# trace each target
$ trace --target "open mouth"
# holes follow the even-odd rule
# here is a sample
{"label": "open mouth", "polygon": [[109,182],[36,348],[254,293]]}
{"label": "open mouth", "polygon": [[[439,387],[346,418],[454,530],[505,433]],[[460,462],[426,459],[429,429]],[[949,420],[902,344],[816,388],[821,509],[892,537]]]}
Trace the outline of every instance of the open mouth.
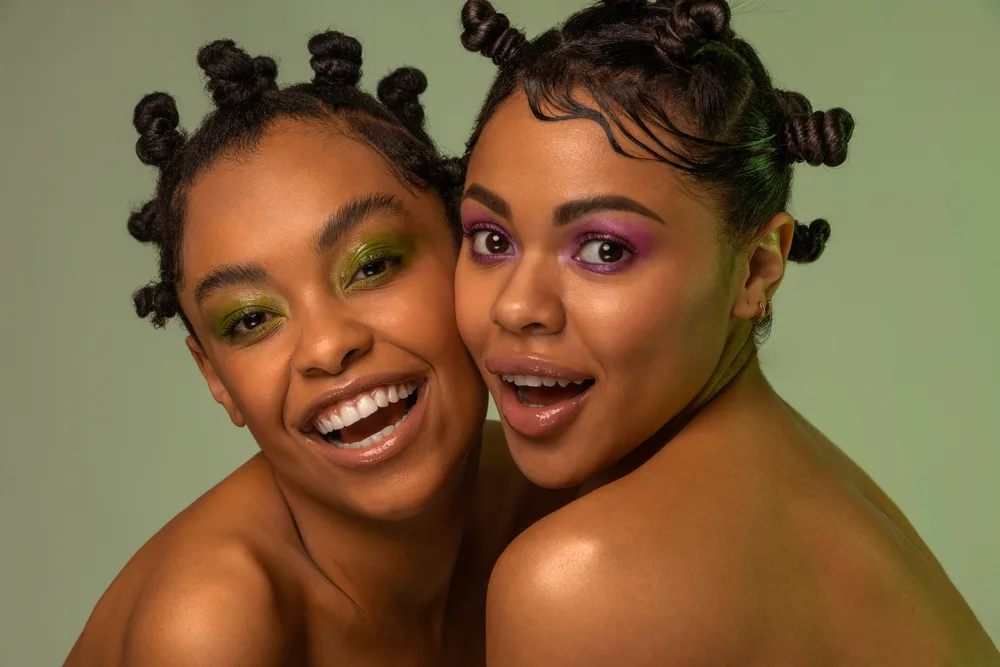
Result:
{"label": "open mouth", "polygon": [[573,381],[549,377],[526,375],[500,375],[503,382],[512,386],[516,399],[521,405],[531,408],[547,408],[579,397],[592,387],[595,381],[592,377],[584,380]]}
{"label": "open mouth", "polygon": [[410,382],[396,385],[389,385],[368,390],[348,400],[342,401],[323,409],[316,417],[315,428],[327,443],[342,449],[363,449],[377,445],[387,438],[405,422],[420,396],[421,383]]}

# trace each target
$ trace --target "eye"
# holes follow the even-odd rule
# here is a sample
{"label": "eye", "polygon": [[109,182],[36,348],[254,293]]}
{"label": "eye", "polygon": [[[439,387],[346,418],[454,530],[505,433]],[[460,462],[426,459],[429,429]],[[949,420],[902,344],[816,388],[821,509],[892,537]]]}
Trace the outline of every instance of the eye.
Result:
{"label": "eye", "polygon": [[265,311],[254,311],[246,314],[234,323],[227,334],[238,336],[245,335],[262,326],[271,320],[276,315]]}
{"label": "eye", "polygon": [[369,262],[361,267],[353,277],[352,282],[374,277],[384,273],[389,269],[390,263],[390,259],[378,259]]}
{"label": "eye", "polygon": [[503,234],[494,230],[486,229],[474,232],[472,236],[472,244],[474,252],[481,255],[502,255],[511,254],[511,244],[508,238]]}
{"label": "eye", "polygon": [[611,241],[599,239],[595,239],[584,244],[581,248],[576,257],[580,261],[589,264],[616,264],[630,257],[631,253],[626,247],[618,243]]}
{"label": "eye", "polygon": [[365,259],[347,283],[346,286],[357,284],[371,286],[389,278],[389,274],[403,262],[403,255],[381,252],[371,255]]}

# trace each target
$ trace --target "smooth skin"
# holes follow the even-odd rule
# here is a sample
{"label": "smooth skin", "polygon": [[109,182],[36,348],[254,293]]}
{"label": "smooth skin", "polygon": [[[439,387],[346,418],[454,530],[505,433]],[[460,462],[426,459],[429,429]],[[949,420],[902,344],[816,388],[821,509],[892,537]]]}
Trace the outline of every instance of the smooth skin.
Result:
{"label": "smooth skin", "polygon": [[[545,512],[553,495],[531,486],[509,461],[498,426],[484,424],[487,392],[458,335],[454,313],[453,278],[457,249],[439,197],[404,186],[379,154],[346,136],[332,121],[279,121],[251,153],[223,158],[199,177],[190,190],[182,252],[183,284],[179,296],[197,334],[187,344],[212,393],[236,426],[247,426],[263,450],[159,531],[130,561],[99,602],[65,665],[136,667],[326,665],[483,665],[485,591],[490,569],[510,538]],[[300,417],[318,397],[360,378],[401,371],[422,377],[423,416],[409,446],[378,464],[348,468],[326,454],[330,446],[303,432]],[[232,274],[200,299],[194,293],[204,278],[226,266],[246,269]],[[344,216],[346,210],[374,197],[393,206],[368,206],[365,215]]]}
{"label": "smooth skin", "polygon": [[[751,321],[774,295],[784,275],[794,223],[787,213],[776,214],[745,247],[732,247],[709,200],[663,164],[615,154],[601,127],[584,119],[544,123],[533,116],[523,95],[515,95],[492,117],[471,155],[463,212],[465,240],[455,279],[459,328],[503,414],[514,394],[490,369],[491,359],[519,357],[560,365],[595,379],[574,419],[546,437],[525,436],[503,421],[513,459],[530,480],[551,489],[581,485],[580,498],[531,526],[506,549],[490,580],[487,614],[488,667],[609,667],[778,666],[897,667],[1000,665],[998,651],[930,551],[897,507],[859,467],[774,392],[757,363]],[[601,196],[638,203],[628,211],[612,206],[567,217]]]}

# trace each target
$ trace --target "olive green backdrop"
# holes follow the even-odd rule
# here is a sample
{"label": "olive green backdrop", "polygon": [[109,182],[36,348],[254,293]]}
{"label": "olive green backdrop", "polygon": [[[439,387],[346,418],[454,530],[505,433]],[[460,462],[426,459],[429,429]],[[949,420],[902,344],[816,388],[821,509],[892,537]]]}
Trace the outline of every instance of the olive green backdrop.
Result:
{"label": "olive green backdrop", "polygon": [[[487,59],[465,53],[458,43],[460,0],[270,1],[202,0],[0,0],[0,416],[0,666],[23,667],[59,665],[102,591],[131,555],[162,524],[255,451],[248,433],[234,429],[212,401],[184,346],[178,326],[157,332],[132,314],[129,292],[154,274],[154,253],[132,241],[124,228],[129,208],[150,196],[153,173],[134,158],[131,110],[143,93],[160,88],[178,96],[183,122],[192,127],[209,107],[193,57],[199,44],[231,36],[252,52],[276,55],[285,83],[308,77],[307,36],[332,26],[363,39],[368,87],[392,67],[408,63],[426,69],[432,84],[426,98],[431,131],[448,150],[459,151],[493,70]],[[1000,448],[996,275],[1000,78],[1000,7],[995,0],[955,0],[946,8],[929,0],[748,0],[735,13],[737,26],[759,49],[781,86],[805,92],[818,107],[845,106],[859,121],[849,164],[838,170],[801,168],[792,211],[803,220],[826,215],[835,229],[826,256],[812,267],[792,267],[777,300],[774,334],[762,354],[765,369],[784,395],[867,469],[899,503],[932,547],[995,639],[1000,639]],[[582,0],[499,0],[500,6],[535,35],[582,5]]]}

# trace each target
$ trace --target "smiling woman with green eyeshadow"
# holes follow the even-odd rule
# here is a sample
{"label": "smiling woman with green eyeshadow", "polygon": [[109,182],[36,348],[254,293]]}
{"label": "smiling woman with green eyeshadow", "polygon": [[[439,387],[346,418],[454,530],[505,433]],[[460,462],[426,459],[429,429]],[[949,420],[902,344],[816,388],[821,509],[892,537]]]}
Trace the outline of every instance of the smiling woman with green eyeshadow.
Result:
{"label": "smiling woman with green eyeshadow", "polygon": [[399,69],[380,82],[377,99],[359,90],[361,47],[355,39],[330,31],[310,40],[314,81],[278,89],[272,59],[252,58],[230,41],[213,42],[198,53],[217,107],[190,138],[181,131],[174,99],[162,92],[146,96],[135,109],[138,156],[160,170],[156,196],[128,220],[132,236],[159,249],[159,279],[134,293],[136,312],[161,327],[177,315],[189,333],[187,345],[213,396],[237,427],[247,426],[262,451],[170,522],[140,549],[103,596],[65,664],[130,666],[395,664],[482,665],[486,581],[495,558],[513,535],[561,496],[536,490],[512,466],[497,427],[483,427],[488,393],[458,334],[454,311],[453,274],[458,253],[457,204],[462,169],[440,156],[427,136],[418,97],[427,82],[416,69]]}

